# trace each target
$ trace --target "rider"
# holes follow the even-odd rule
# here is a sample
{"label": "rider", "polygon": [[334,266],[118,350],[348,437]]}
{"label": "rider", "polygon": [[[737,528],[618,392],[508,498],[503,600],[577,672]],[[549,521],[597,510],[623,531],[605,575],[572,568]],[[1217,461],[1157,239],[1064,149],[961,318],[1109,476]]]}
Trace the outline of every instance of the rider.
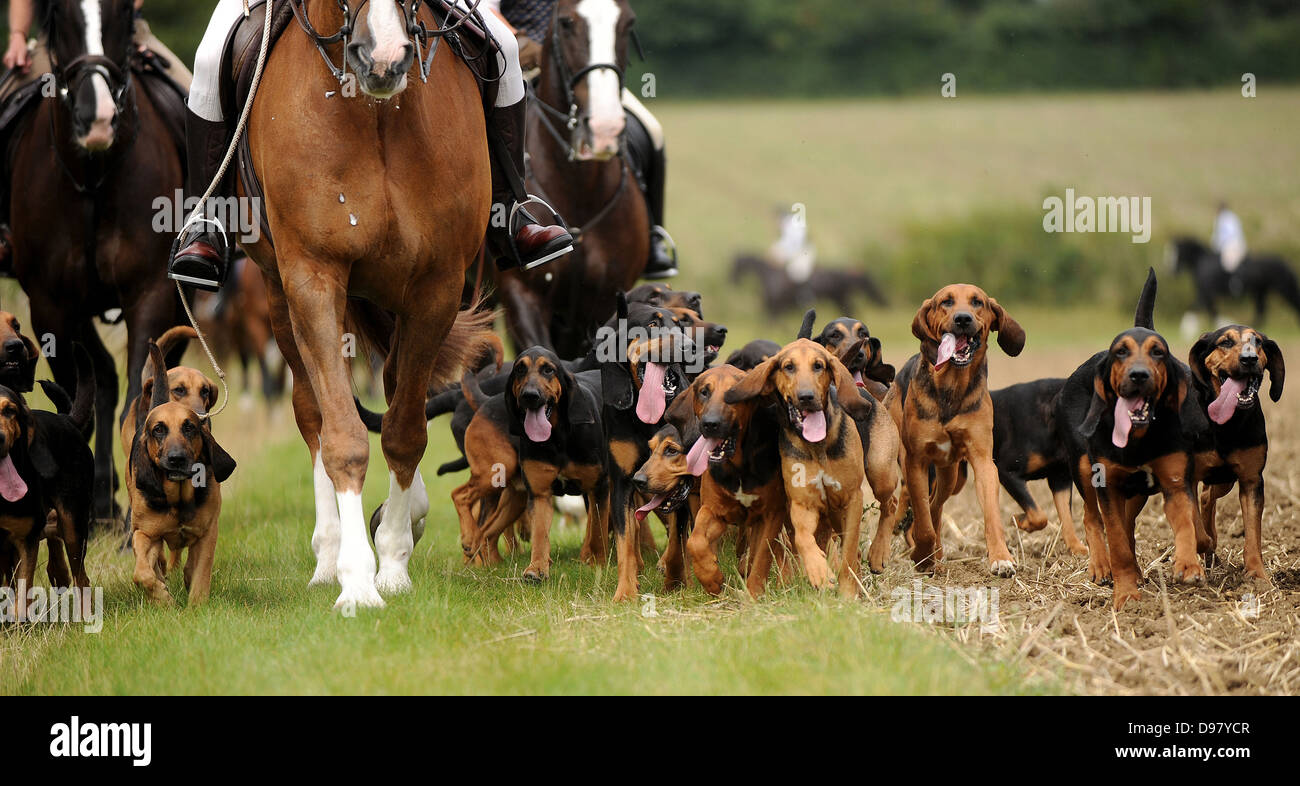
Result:
{"label": "rider", "polygon": [[[664,184],[666,171],[665,142],[662,126],[632,92],[623,87],[621,96],[625,114],[638,122],[651,142],[652,158],[641,174],[645,181],[645,195],[651,216],[651,256],[642,275],[645,279],[663,279],[678,275],[677,259],[671,238],[663,227],[664,215]],[[511,28],[517,38],[521,64],[526,75],[539,71],[542,48],[540,42],[545,40],[554,12],[556,0],[483,0],[483,5],[499,15]]]}
{"label": "rider", "polygon": [[[0,82],[0,106],[4,105],[10,97],[21,88],[35,81],[51,70],[44,31],[39,38],[30,38],[34,19],[33,0],[11,0],[8,11],[8,41],[3,58],[6,74]],[[133,40],[141,52],[149,51],[157,56],[153,63],[185,91],[189,90],[192,76],[180,58],[175,55],[155,36],[141,14],[142,0],[134,0],[135,19]],[[8,178],[0,178],[0,222],[0,269],[7,269],[10,244],[10,231],[7,225],[8,213]]]}
{"label": "rider", "polygon": [[[221,67],[224,46],[230,29],[242,18],[244,0],[219,0],[196,54],[194,83],[189,96],[186,126],[189,161],[187,191],[193,198],[205,193],[225,157],[230,138],[220,99]],[[502,72],[494,111],[487,114],[488,136],[498,142],[502,153],[492,156],[492,199],[494,205],[518,207],[511,184],[513,174],[521,176],[524,169],[524,141],[526,100],[516,41],[510,29],[492,14],[483,14],[490,33],[500,46],[498,64]],[[505,221],[490,221],[487,236],[488,248],[502,268],[514,266],[529,269],[572,251],[573,238],[562,226],[542,226],[524,209],[496,211],[515,216],[522,225],[513,235],[513,254],[510,228]],[[169,276],[205,289],[216,290],[223,284],[227,271],[219,233],[208,230],[209,223],[197,223],[191,240],[170,263]],[[514,174],[501,170],[507,164],[514,168]],[[463,9],[467,0],[457,0]]]}
{"label": "rider", "polygon": [[1234,290],[1233,294],[1240,294],[1236,291],[1240,286],[1236,273],[1247,253],[1246,242],[1240,219],[1224,202],[1219,204],[1211,240],[1211,246],[1219,255],[1221,265],[1229,277],[1230,288]]}

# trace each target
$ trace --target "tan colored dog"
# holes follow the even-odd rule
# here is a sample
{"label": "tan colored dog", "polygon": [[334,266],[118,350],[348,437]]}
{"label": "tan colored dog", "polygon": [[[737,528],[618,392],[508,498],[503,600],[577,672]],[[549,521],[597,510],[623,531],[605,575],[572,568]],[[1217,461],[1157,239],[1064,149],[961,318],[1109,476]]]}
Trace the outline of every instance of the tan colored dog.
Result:
{"label": "tan colored dog", "polygon": [[[911,531],[914,543],[913,558],[919,570],[935,570],[944,555],[935,522],[941,522],[943,505],[956,487],[961,461],[971,463],[984,519],[990,568],[993,574],[1006,577],[1015,573],[1015,562],[1005,543],[998,505],[999,479],[993,459],[993,409],[987,383],[986,349],[990,333],[997,332],[999,345],[1008,355],[1017,356],[1024,348],[1025,332],[994,299],[973,284],[948,285],[922,304],[913,321],[912,332],[921,342],[921,353],[912,357],[898,374],[884,402],[900,431],[906,490],[916,517]],[[936,471],[934,489],[930,489],[929,470],[932,465]]]}
{"label": "tan colored dog", "polygon": [[[169,400],[185,404],[202,417],[217,403],[217,385],[200,371],[191,367],[178,366],[167,371],[166,382]],[[148,411],[155,379],[154,361],[150,358],[146,360],[142,370],[142,392],[129,407],[121,425],[121,436],[124,449],[130,446],[136,432],[136,424]],[[197,333],[190,326],[178,326],[170,329],[157,339],[156,343],[164,357],[179,340],[197,338]]]}
{"label": "tan colored dog", "polygon": [[221,501],[220,485],[235,470],[235,462],[214,440],[207,424],[186,404],[168,400],[167,381],[162,352],[151,342],[150,350],[155,369],[150,410],[143,417],[129,449],[127,467],[128,489],[132,510],[132,544],[137,559],[133,579],[155,603],[170,605],[174,601],[167,588],[162,548],[165,543],[172,553],[171,568],[176,566],[182,549],[190,549],[183,574],[191,605],[204,602],[208,595],[216,545]]}

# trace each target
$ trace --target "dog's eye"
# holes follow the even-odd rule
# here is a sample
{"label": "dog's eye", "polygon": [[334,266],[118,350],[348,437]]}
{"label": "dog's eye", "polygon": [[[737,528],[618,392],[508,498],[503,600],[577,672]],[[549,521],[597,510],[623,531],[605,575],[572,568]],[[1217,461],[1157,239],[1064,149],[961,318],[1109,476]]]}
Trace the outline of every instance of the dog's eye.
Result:
{"label": "dog's eye", "polygon": [[946,308],[952,307],[955,303],[954,298],[950,296],[940,303],[941,305]]}
{"label": "dog's eye", "polygon": [[699,397],[702,399],[707,399],[711,394],[711,390],[709,387],[705,387],[700,390]]}
{"label": "dog's eye", "polygon": [[166,437],[168,432],[167,426],[162,423],[157,423],[152,430],[153,437],[160,439]]}
{"label": "dog's eye", "polygon": [[1218,346],[1223,349],[1230,349],[1234,346],[1234,342],[1229,338],[1225,338],[1219,342]]}
{"label": "dog's eye", "polygon": [[188,438],[197,435],[197,429],[192,422],[186,421],[182,427],[182,434]]}
{"label": "dog's eye", "polygon": [[1165,354],[1165,349],[1158,347],[1154,347],[1150,354],[1154,357],[1163,357]]}
{"label": "dog's eye", "polygon": [[555,375],[555,369],[550,366],[546,366],[541,369],[542,374],[545,376],[550,377]]}
{"label": "dog's eye", "polygon": [[1129,355],[1129,351],[1127,347],[1122,346],[1115,351],[1116,357],[1120,358],[1124,358]]}
{"label": "dog's eye", "polygon": [[660,323],[656,320],[653,320],[648,323],[648,328],[656,328],[660,327]]}
{"label": "dog's eye", "polygon": [[187,392],[186,388],[182,386],[178,386],[172,390],[174,395],[180,398],[184,398]]}
{"label": "dog's eye", "polygon": [[787,361],[783,366],[783,371],[789,373],[793,373],[795,370],[795,366],[793,362]]}
{"label": "dog's eye", "polygon": [[664,455],[668,457],[672,457],[680,455],[680,450],[674,445],[669,445],[664,448]]}
{"label": "dog's eye", "polygon": [[812,367],[814,371],[819,373],[823,371],[825,367],[821,361],[815,361]]}

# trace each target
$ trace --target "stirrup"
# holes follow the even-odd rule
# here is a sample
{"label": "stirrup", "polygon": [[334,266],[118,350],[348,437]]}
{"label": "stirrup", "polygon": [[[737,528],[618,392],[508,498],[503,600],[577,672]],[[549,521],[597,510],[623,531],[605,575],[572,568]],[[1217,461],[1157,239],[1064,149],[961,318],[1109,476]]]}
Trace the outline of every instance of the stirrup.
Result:
{"label": "stirrup", "polygon": [[[167,274],[169,279],[182,283],[198,287],[207,291],[216,292],[220,290],[230,269],[231,255],[230,245],[223,225],[218,219],[199,216],[187,222],[177,234],[169,253]],[[180,250],[185,247],[181,243],[191,234],[195,240],[203,234],[195,228],[206,224],[215,227],[216,231],[214,236],[219,246],[216,250],[219,256],[217,276],[210,279],[186,275],[175,272],[174,267]]]}
{"label": "stirrup", "polygon": [[678,261],[678,251],[675,241],[665,228],[655,224],[651,229],[651,236],[666,249],[672,261],[673,268],[676,268]]}
{"label": "stirrup", "polygon": [[[570,244],[537,260],[524,264],[515,240],[516,233],[514,221],[517,214],[526,204],[532,203],[544,207],[553,217],[559,225],[572,235],[574,234],[560,214],[551,205],[541,198],[533,194],[526,194],[526,198],[522,201],[516,201],[512,207],[508,217],[506,230],[514,259],[520,263],[519,269],[523,271],[534,269],[554,259],[572,252],[575,244]],[[574,243],[578,242],[575,236]]]}

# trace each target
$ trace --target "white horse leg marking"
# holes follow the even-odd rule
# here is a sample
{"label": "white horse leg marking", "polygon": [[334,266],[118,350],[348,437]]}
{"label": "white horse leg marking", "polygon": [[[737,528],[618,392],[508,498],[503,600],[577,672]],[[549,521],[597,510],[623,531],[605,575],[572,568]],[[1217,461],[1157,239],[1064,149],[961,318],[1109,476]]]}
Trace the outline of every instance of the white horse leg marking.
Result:
{"label": "white horse leg marking", "polygon": [[430,506],[427,490],[417,467],[413,477],[411,504],[411,517],[414,542],[418,544],[424,533],[427,514]]}
{"label": "white horse leg marking", "polygon": [[366,522],[363,513],[361,495],[356,492],[338,492],[337,498],[340,520],[340,536],[338,560],[338,576],[342,589],[334,608],[345,610],[359,606],[381,608],[386,605],[375,587],[376,560],[368,542]]}
{"label": "white horse leg marking", "polygon": [[401,487],[394,473],[390,471],[390,490],[388,498],[383,507],[380,521],[375,534],[375,543],[379,556],[379,570],[375,585],[384,593],[398,593],[410,590],[411,584],[407,567],[414,546],[413,529],[413,502],[415,482],[405,490]]}
{"label": "white horse leg marking", "polygon": [[333,583],[336,578],[340,539],[340,525],[339,508],[335,498],[335,489],[324,468],[321,452],[318,450],[314,463],[313,474],[316,520],[311,542],[313,551],[317,560],[315,571],[308,586]]}

